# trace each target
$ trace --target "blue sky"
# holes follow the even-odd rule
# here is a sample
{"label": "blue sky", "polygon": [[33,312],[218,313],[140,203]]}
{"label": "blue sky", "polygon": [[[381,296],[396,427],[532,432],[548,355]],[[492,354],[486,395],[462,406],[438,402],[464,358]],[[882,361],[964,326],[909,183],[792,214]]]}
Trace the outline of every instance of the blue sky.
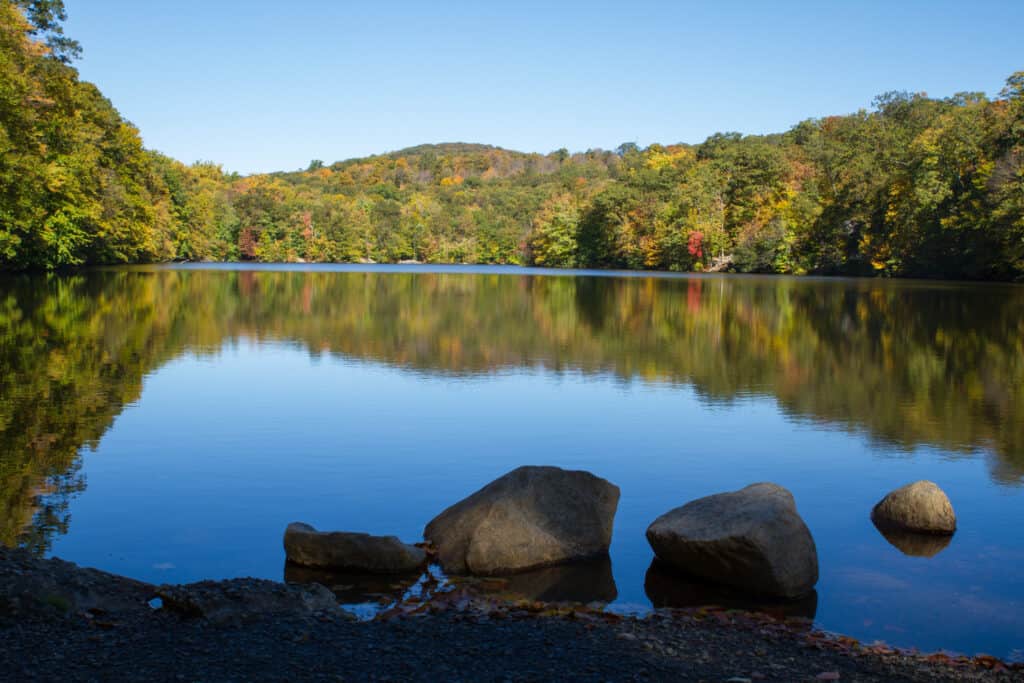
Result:
{"label": "blue sky", "polygon": [[77,64],[85,79],[95,82],[127,118],[139,126],[147,145],[184,161],[212,160],[241,173],[301,168],[315,157],[330,162],[432,141],[482,142],[525,151],[614,147],[623,142],[699,142],[716,131],[777,132],[807,117],[851,112],[869,105],[875,95],[890,90],[924,91],[936,97],[967,90],[997,94],[1010,72],[1024,69],[1024,1],[997,2],[671,2],[392,2],[183,0],[155,3],[120,0],[67,0],[67,33],[84,44],[84,58]]}

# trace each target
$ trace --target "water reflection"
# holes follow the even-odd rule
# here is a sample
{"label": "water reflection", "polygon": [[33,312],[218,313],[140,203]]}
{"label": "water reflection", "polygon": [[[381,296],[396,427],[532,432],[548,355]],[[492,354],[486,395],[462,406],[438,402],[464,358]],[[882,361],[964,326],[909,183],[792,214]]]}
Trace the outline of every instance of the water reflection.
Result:
{"label": "water reflection", "polygon": [[[454,577],[453,581],[474,593],[506,600],[523,600],[556,603],[611,603],[618,597],[610,557],[597,558],[537,569],[501,577]],[[286,562],[284,569],[284,582],[294,584],[320,584],[331,590],[342,604],[374,603],[384,605],[400,600],[412,589],[428,587],[423,582],[425,575],[420,572],[402,575],[389,575],[362,573],[306,567]],[[436,587],[441,574],[434,576],[432,572],[427,575],[429,587]],[[421,591],[428,595],[431,590]]]}
{"label": "water reflection", "polygon": [[471,587],[480,592],[506,598],[545,602],[600,603],[611,603],[619,596],[613,576],[611,560],[608,556],[523,572],[504,577],[479,580],[471,583]]}
{"label": "water reflection", "polygon": [[75,462],[82,447],[95,447],[122,408],[140,397],[143,377],[184,352],[215,353],[226,343],[244,338],[297,342],[313,354],[338,354],[433,374],[472,375],[525,367],[612,375],[622,379],[689,384],[708,403],[729,402],[748,395],[770,396],[793,418],[861,431],[886,444],[908,447],[934,445],[955,456],[983,450],[991,455],[990,476],[1003,483],[1019,483],[1024,467],[1024,289],[1017,287],[768,278],[541,277],[518,272],[475,274],[446,273],[153,269],[5,278],[0,281],[0,540],[44,552],[53,536],[67,530],[67,500],[84,486]]}
{"label": "water reflection", "polygon": [[797,618],[813,620],[817,611],[818,596],[816,591],[795,601],[783,601],[757,598],[683,574],[655,559],[647,570],[644,585],[646,594],[655,608],[692,608],[712,606],[764,613],[779,619]]}
{"label": "water reflection", "polygon": [[905,555],[920,557],[933,557],[948,547],[952,541],[954,534],[927,534],[911,532],[875,522],[875,527],[887,541]]}
{"label": "water reflection", "polygon": [[386,575],[335,571],[301,566],[291,563],[286,563],[284,569],[284,582],[292,584],[319,584],[331,590],[342,604],[376,603],[385,604],[398,600],[420,580],[421,576],[420,572],[403,575]]}

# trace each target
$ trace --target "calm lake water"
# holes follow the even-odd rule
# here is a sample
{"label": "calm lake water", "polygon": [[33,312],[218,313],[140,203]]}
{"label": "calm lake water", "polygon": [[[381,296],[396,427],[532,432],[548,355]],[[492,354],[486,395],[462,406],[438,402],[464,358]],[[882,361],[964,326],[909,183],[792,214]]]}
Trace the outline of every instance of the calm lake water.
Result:
{"label": "calm lake water", "polygon": [[[792,609],[826,629],[901,646],[1024,657],[1024,287],[990,285],[719,276],[685,277],[461,267],[252,267],[180,266],[0,279],[0,541],[155,583],[247,576],[283,578],[282,533],[290,521],[420,539],[424,525],[439,511],[516,466],[541,463],[588,470],[619,484],[622,492],[609,565],[522,579],[524,593],[611,601],[620,610],[727,600],[653,571],[644,529],[656,516],[694,498],[769,479],[791,489],[818,545],[821,573],[816,598]],[[890,489],[925,477],[946,489],[959,516],[959,530],[948,545],[891,543],[869,522],[870,507]]]}

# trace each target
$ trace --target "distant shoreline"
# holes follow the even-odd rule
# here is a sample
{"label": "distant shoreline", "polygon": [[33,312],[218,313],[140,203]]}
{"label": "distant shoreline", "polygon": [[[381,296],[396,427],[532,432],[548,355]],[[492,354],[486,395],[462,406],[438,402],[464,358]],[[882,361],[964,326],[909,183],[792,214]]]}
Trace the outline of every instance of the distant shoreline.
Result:
{"label": "distant shoreline", "polygon": [[761,273],[676,271],[635,269],[567,268],[517,264],[442,262],[368,263],[352,262],[176,261],[172,260],[146,263],[94,264],[54,269],[0,269],[0,277],[51,273],[61,275],[91,272],[210,271],[297,272],[429,273],[517,275],[567,277],[579,276],[613,278],[649,278],[687,280],[713,280],[731,278],[774,280],[793,280],[803,282],[891,283],[895,284],[995,286],[1024,287],[1024,282],[1004,280],[929,278],[878,275]]}

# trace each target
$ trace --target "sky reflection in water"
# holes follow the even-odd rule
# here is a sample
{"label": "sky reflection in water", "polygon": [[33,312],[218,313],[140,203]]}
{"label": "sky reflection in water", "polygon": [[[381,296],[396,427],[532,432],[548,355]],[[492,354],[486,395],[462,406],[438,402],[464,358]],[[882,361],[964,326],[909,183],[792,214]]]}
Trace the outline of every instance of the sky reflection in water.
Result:
{"label": "sky reflection in water", "polygon": [[[770,479],[791,489],[819,547],[821,573],[815,604],[801,606],[824,628],[900,645],[1011,655],[1024,632],[1024,530],[1021,526],[1020,346],[1013,327],[1024,307],[1019,287],[978,291],[959,287],[730,278],[682,280],[367,273],[193,272],[157,270],[16,283],[0,289],[6,310],[2,407],[14,419],[0,424],[8,461],[30,443],[37,459],[52,458],[65,440],[86,446],[64,523],[19,533],[61,557],[158,583],[249,575],[282,579],[284,527],[291,521],[419,539],[425,522],[445,507],[519,464],[546,464],[591,470],[623,489],[611,553],[612,586],[603,567],[584,568],[589,580],[552,575],[522,580],[527,593],[590,582],[596,600],[614,595],[619,608],[692,600],[691,592],[656,573],[643,531],[656,515],[696,497]],[[961,525],[948,547],[905,555],[871,525],[870,508],[889,489],[918,478],[932,479],[948,491]],[[49,385],[15,380],[70,371],[63,362],[83,372],[58,399]],[[48,498],[7,485],[7,510],[20,500],[37,501],[27,516],[38,523]],[[50,408],[75,417],[73,426],[45,414]],[[88,398],[92,409],[70,410]]]}

